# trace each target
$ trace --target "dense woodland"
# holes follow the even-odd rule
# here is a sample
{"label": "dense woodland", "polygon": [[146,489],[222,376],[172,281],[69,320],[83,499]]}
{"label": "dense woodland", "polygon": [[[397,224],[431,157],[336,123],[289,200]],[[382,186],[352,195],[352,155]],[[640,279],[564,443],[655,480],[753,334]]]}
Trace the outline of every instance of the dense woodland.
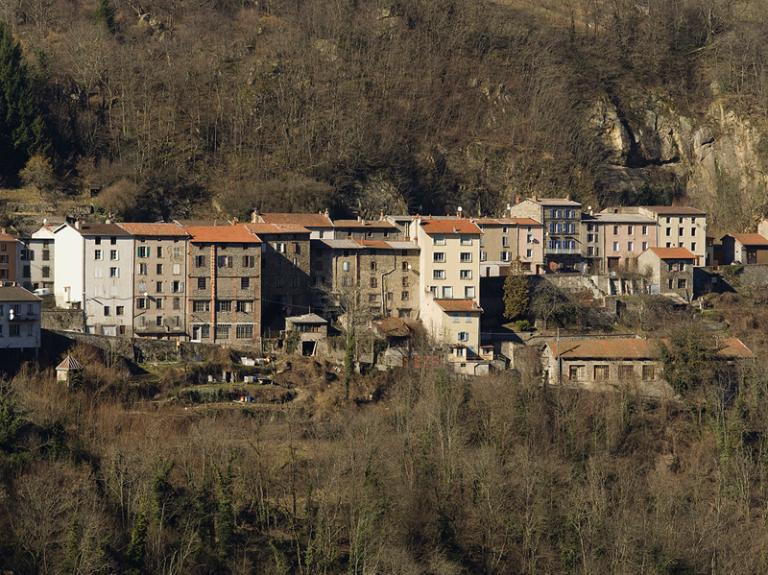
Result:
{"label": "dense woodland", "polygon": [[[726,98],[728,105],[758,117],[768,104],[765,6],[762,0],[551,0],[547,1],[375,0],[266,0],[174,2],[170,0],[2,0],[1,5],[0,121],[6,138],[0,177],[7,187],[21,182],[69,193],[92,187],[103,189],[102,205],[124,217],[183,216],[212,204],[229,215],[242,215],[255,205],[267,210],[332,208],[343,213],[378,214],[380,209],[441,213],[462,205],[473,213],[494,211],[518,194],[567,194],[603,204],[611,199],[595,196],[595,170],[605,153],[588,120],[597,97],[619,101],[640,93],[657,93],[673,99],[678,108],[696,115],[714,95]],[[20,45],[21,68],[9,65],[10,41]],[[19,171],[34,154],[37,162],[20,179]],[[664,200],[648,189],[642,200]]]}

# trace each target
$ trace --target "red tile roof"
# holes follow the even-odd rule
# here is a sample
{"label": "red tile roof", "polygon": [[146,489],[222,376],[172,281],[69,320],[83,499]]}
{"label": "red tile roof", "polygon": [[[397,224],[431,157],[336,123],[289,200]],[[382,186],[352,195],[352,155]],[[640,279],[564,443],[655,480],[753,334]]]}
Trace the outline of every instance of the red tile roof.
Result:
{"label": "red tile roof", "polygon": [[742,234],[727,234],[734,238],[738,241],[743,245],[748,246],[768,246],[768,239],[757,233],[744,233]]}
{"label": "red tile roof", "polygon": [[421,226],[427,234],[474,234],[478,235],[482,234],[482,230],[471,220],[462,218],[440,219],[428,219],[426,218],[421,221]]}
{"label": "red tile roof", "polygon": [[188,234],[183,227],[175,223],[120,223],[117,225],[134,236],[163,237],[187,237]]}
{"label": "red tile roof", "polygon": [[531,218],[480,218],[473,220],[480,226],[486,225],[529,226],[544,226],[541,223]]}
{"label": "red tile roof", "polygon": [[333,225],[337,228],[349,228],[372,229],[380,229],[393,230],[398,228],[391,222],[383,220],[334,220]]}
{"label": "red tile roof", "polygon": [[264,223],[277,224],[293,224],[303,226],[309,228],[333,228],[333,223],[328,216],[322,213],[266,213],[258,215]]}
{"label": "red tile roof", "polygon": [[589,338],[581,340],[571,340],[556,342],[550,342],[548,346],[556,358],[560,357],[574,359],[656,359],[659,355],[659,341],[634,338]]}
{"label": "red tile roof", "polygon": [[653,247],[648,249],[657,255],[661,260],[672,259],[695,259],[696,257],[690,250],[680,247],[673,247],[669,248],[663,247]]}
{"label": "red tile roof", "polygon": [[0,233],[0,242],[15,241],[13,242],[17,241],[17,238],[9,234],[5,233]]}
{"label": "red tile roof", "polygon": [[270,235],[293,234],[310,234],[310,230],[303,226],[295,224],[278,224],[256,223],[244,224],[252,233]]}
{"label": "red tile roof", "polygon": [[227,243],[250,244],[260,244],[261,240],[254,234],[247,229],[244,225],[241,224],[237,225],[205,226],[188,226],[185,228],[191,237],[191,242],[196,243]]}
{"label": "red tile roof", "polygon": [[482,313],[483,311],[476,303],[473,299],[435,299],[435,301],[445,312],[467,312]]}
{"label": "red tile roof", "polygon": [[719,342],[718,349],[718,355],[725,358],[753,358],[754,356],[753,352],[739,339],[735,337],[731,337]]}

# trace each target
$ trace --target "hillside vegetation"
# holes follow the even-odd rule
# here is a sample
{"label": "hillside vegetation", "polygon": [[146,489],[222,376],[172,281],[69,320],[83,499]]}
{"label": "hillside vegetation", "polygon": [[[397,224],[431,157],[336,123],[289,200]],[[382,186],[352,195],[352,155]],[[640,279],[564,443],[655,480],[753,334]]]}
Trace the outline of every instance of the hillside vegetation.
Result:
{"label": "hillside vegetation", "polygon": [[[341,212],[373,214],[382,209],[441,213],[461,205],[471,213],[495,211],[519,194],[570,194],[595,207],[612,202],[665,201],[687,194],[704,207],[728,205],[713,217],[743,227],[763,213],[763,114],[766,104],[766,25],[761,1],[689,0],[572,0],[559,2],[427,0],[371,1],[199,1],[184,4],[165,0],[31,1],[1,3],[0,17],[22,49],[38,110],[45,116],[49,145],[44,150],[64,191],[100,186],[103,206],[125,217],[184,215],[213,205],[230,215],[244,215],[253,205],[269,210],[332,208]],[[19,182],[12,165],[0,174],[7,185]]]}

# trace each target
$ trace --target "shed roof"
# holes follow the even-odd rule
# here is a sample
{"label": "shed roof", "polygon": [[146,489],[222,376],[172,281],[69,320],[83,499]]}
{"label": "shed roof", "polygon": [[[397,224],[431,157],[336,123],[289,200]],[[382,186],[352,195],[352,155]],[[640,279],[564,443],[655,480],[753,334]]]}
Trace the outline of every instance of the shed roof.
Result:
{"label": "shed roof", "polygon": [[668,248],[664,247],[653,247],[648,250],[657,255],[661,260],[674,259],[687,259],[694,260],[696,257],[691,251],[686,248],[678,247],[672,247]]}
{"label": "shed roof", "polygon": [[11,303],[18,302],[38,302],[42,301],[41,298],[22,287],[13,285],[15,286],[0,286],[0,302],[7,302]]}
{"label": "shed roof", "polygon": [[727,234],[723,238],[730,236],[735,239],[743,245],[748,246],[768,246],[768,239],[758,233],[743,233],[739,234]]}
{"label": "shed roof", "polygon": [[309,313],[298,316],[294,316],[288,317],[285,320],[295,324],[305,324],[324,325],[328,323],[328,321],[320,316],[316,314],[312,313]]}

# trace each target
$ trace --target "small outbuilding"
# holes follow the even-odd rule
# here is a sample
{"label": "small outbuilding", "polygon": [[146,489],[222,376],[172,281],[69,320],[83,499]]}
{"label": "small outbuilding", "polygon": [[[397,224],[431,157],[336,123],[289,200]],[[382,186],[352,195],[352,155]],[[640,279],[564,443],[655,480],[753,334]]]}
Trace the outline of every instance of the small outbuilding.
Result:
{"label": "small outbuilding", "polygon": [[328,321],[314,313],[310,313],[299,316],[286,317],[285,321],[287,338],[292,336],[297,338],[298,350],[303,356],[314,356],[318,351],[318,345],[323,341],[327,339],[328,333]]}
{"label": "small outbuilding", "polygon": [[77,382],[80,378],[83,371],[83,367],[76,359],[69,355],[56,367],[56,375],[57,381],[65,383],[69,386]]}

